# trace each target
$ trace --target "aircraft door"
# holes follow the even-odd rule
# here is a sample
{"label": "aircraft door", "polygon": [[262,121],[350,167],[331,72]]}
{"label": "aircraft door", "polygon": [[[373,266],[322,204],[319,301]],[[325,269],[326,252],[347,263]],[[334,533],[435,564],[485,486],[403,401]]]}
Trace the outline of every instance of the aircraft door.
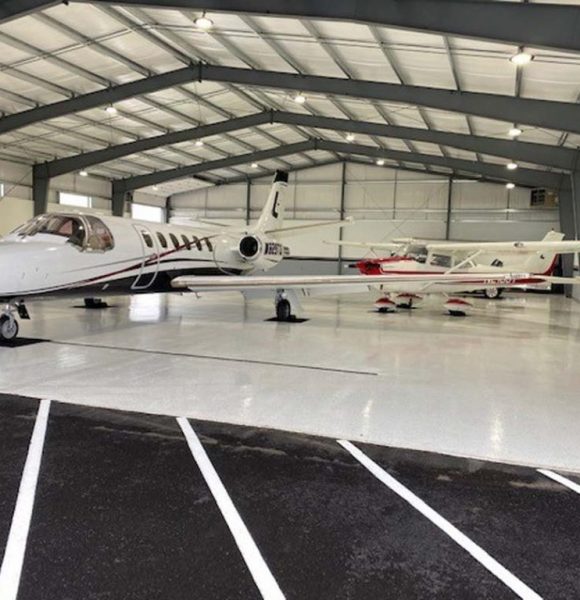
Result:
{"label": "aircraft door", "polygon": [[131,287],[132,290],[144,290],[150,288],[156,280],[159,271],[160,251],[159,243],[156,235],[152,232],[150,228],[144,225],[133,225],[138,235],[141,244],[143,260],[140,267],[139,273],[136,278]]}

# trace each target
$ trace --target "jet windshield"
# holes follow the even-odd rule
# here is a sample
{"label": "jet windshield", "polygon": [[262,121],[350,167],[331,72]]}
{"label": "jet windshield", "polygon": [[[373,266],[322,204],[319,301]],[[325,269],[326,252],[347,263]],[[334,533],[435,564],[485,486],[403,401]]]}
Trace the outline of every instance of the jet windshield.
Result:
{"label": "jet windshield", "polygon": [[85,215],[49,214],[35,218],[14,232],[21,237],[31,237],[41,234],[58,236],[62,238],[66,238],[66,242],[83,251],[106,251],[115,247],[111,232],[101,219],[93,216]]}

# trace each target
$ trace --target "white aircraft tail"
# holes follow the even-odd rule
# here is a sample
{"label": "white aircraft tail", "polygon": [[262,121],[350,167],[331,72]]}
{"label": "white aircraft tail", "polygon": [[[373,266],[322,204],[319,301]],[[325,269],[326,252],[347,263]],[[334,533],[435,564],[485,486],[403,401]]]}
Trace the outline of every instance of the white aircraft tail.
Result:
{"label": "white aircraft tail", "polygon": [[273,232],[282,228],[284,220],[286,190],[288,186],[288,172],[278,170],[275,174],[272,186],[267,200],[254,231],[261,232]]}
{"label": "white aircraft tail", "polygon": [[[530,273],[539,274],[550,275],[554,268],[558,253],[550,250],[544,250],[546,251],[533,252],[530,256],[526,258],[523,264],[523,270]],[[542,241],[547,242],[559,242],[563,240],[565,234],[551,230],[545,235]]]}

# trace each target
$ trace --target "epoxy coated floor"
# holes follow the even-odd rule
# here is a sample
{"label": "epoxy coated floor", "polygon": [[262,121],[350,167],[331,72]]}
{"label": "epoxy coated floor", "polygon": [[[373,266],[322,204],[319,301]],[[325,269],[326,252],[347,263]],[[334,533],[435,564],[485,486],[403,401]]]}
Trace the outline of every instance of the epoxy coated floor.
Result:
{"label": "epoxy coated floor", "polygon": [[111,308],[102,311],[73,308],[75,301],[31,303],[32,322],[20,324],[22,336],[52,341],[0,350],[0,391],[74,403],[280,429],[372,443],[580,472],[580,304],[562,297],[516,294],[495,302],[476,300],[477,313],[464,319],[446,317],[438,305],[391,315],[372,313],[368,296],[305,300],[304,305],[309,321],[298,325],[264,321],[273,315],[269,301],[245,301],[238,295],[215,295],[197,299],[192,296],[145,296],[110,300]]}

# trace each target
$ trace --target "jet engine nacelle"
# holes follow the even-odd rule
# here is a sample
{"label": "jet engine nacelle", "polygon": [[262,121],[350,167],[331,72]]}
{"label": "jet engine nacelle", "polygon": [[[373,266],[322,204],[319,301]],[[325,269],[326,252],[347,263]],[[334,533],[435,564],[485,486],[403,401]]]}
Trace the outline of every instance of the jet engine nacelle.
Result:
{"label": "jet engine nacelle", "polygon": [[245,235],[239,242],[237,250],[240,257],[246,261],[253,262],[257,260],[262,256],[264,248],[264,244],[260,238],[254,235]]}

